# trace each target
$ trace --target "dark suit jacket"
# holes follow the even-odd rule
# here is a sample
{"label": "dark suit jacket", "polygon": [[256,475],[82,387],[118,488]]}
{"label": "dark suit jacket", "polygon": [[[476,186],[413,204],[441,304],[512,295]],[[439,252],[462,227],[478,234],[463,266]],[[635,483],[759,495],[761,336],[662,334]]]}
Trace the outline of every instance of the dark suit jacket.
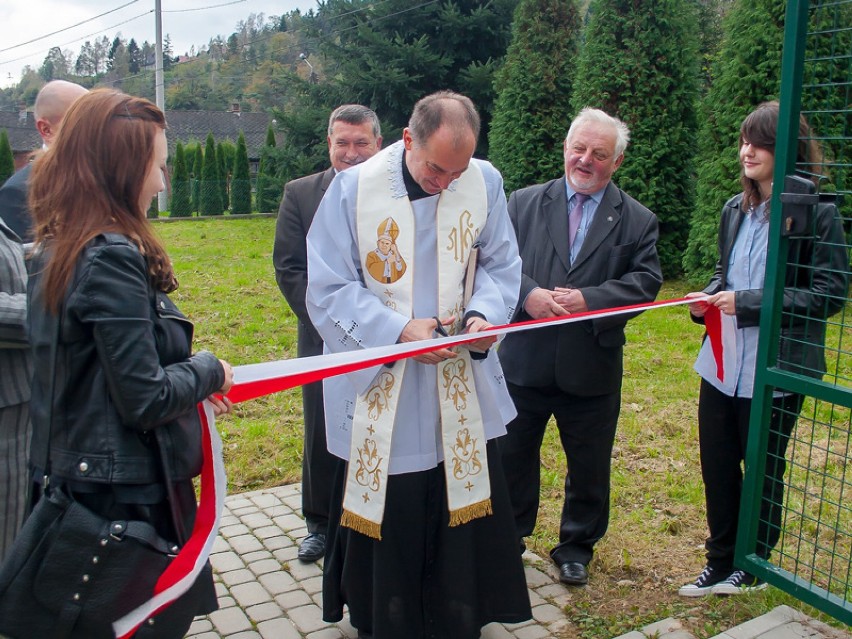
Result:
{"label": "dark suit jacket", "polygon": [[32,242],[32,223],[27,201],[29,176],[31,171],[32,164],[28,164],[12,175],[0,188],[0,219],[25,242]]}
{"label": "dark suit jacket", "polygon": [[[531,319],[522,307],[526,296],[536,287],[552,289],[558,286],[580,289],[590,310],[654,301],[663,281],[656,247],[658,224],[655,215],[612,183],[607,186],[574,265],[570,263],[568,241],[568,211],[564,176],[555,180],[516,191],[509,197],[508,210],[517,235],[524,267],[516,321]],[[562,326],[514,333],[507,336],[500,347],[499,354],[507,380],[514,385],[534,387],[558,386],[563,392],[583,396],[601,395],[620,391],[622,375],[622,348],[625,342],[624,327],[630,316],[620,316],[579,322]]]}
{"label": "dark suit jacket", "polygon": [[334,176],[334,168],[291,181],[286,184],[277,220],[273,254],[273,259],[278,286],[298,319],[298,356],[322,354],[322,339],[312,324],[307,312],[305,299],[307,282],[307,260],[306,237],[316,211]]}
{"label": "dark suit jacket", "polygon": [[[849,258],[842,227],[835,204],[820,203],[813,214],[810,228],[802,236],[790,238],[785,277],[778,361],[779,368],[814,377],[821,377],[826,369],[823,345],[825,341],[826,319],[843,308],[847,295]],[[743,193],[730,199],[723,207],[718,238],[719,258],[714,274],[704,292],[711,295],[726,289],[730,258],[744,215],[741,208]],[[759,326],[764,289],[738,290],[735,294],[737,328]],[[691,316],[694,321],[703,324],[704,319]]]}

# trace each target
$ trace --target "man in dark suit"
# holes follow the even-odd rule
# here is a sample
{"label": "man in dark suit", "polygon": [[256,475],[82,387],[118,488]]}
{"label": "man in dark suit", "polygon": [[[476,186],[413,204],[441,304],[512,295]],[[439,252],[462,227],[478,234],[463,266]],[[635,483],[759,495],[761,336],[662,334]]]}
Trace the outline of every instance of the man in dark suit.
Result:
{"label": "man in dark suit", "polygon": [[[507,335],[500,348],[500,357],[518,414],[500,445],[521,544],[534,530],[539,502],[540,476],[540,449],[548,420],[554,415],[568,464],[559,543],[550,553],[564,584],[585,585],[594,545],[604,534],[609,521],[610,460],[620,408],[624,327],[629,317],[621,315]],[[663,281],[656,248],[659,227],[655,215],[612,183],[611,177],[622,163],[630,132],[624,124],[600,110],[586,108],[573,120],[564,144],[565,177],[514,192],[507,205],[517,236],[524,267],[516,321],[542,318],[653,301]]]}
{"label": "man in dark suit", "polygon": [[[307,265],[306,237],[315,213],[335,174],[365,161],[380,151],[382,142],[379,119],[373,111],[361,105],[343,105],[334,110],[329,119],[327,138],[331,167],[324,171],[288,182],[285,186],[276,226],[273,259],[278,286],[298,319],[298,357],[322,355],[323,342],[310,320],[306,309]],[[300,545],[298,556],[303,563],[316,561],[324,555],[334,469],[340,460],[327,451],[323,405],[322,382],[303,385],[304,445],[302,469],[302,508],[309,534]]]}
{"label": "man in dark suit", "polygon": [[[49,146],[55,136],[68,109],[77,98],[87,93],[87,89],[77,84],[61,80],[54,80],[46,84],[37,95],[34,108],[35,126],[41,136],[45,147]],[[10,177],[0,188],[0,216],[7,226],[26,242],[32,242],[32,223],[27,202],[28,186],[31,164],[28,164]]]}

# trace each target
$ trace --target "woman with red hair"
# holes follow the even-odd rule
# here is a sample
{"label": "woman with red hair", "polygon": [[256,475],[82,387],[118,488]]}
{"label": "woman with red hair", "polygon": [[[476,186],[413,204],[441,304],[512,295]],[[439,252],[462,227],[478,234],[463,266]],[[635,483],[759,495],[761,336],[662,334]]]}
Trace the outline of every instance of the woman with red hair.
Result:
{"label": "woman with red hair", "polygon": [[[168,297],[178,286],[171,262],[145,215],[153,196],[165,188],[167,149],[164,113],[150,101],[101,88],[78,99],[68,111],[56,140],[34,164],[30,186],[30,205],[35,225],[35,244],[29,291],[29,327],[36,371],[32,391],[33,451],[49,450],[49,468],[33,468],[36,478],[47,473],[50,490],[63,490],[88,509],[109,520],[141,520],[150,523],[161,537],[182,545],[192,527],[197,506],[192,480],[202,468],[201,425],[196,404],[210,398],[217,414],[230,411],[231,403],[213,393],[226,393],[233,381],[231,366],[207,351],[191,353],[193,326]],[[146,626],[146,635],[161,638],[183,637],[194,615],[208,613],[217,607],[209,562],[187,593]]]}

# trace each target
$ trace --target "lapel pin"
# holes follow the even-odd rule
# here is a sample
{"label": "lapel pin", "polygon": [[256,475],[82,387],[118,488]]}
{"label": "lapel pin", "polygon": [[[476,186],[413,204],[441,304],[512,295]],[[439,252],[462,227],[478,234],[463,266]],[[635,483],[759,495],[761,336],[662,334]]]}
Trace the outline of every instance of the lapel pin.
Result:
{"label": "lapel pin", "polygon": [[613,220],[614,219],[610,216],[608,216],[607,219],[608,222],[612,222]]}

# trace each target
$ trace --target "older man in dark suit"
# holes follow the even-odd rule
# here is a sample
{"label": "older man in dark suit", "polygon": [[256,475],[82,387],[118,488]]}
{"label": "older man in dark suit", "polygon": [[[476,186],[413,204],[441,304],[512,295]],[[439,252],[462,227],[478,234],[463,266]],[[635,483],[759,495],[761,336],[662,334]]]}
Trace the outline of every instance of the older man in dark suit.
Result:
{"label": "older man in dark suit", "polygon": [[[331,167],[327,170],[288,182],[285,187],[277,221],[273,254],[273,259],[278,286],[298,319],[298,357],[322,355],[323,342],[311,322],[306,309],[307,265],[306,237],[315,213],[335,174],[365,161],[381,150],[382,139],[379,120],[375,113],[367,107],[349,104],[334,109],[329,119],[327,138]],[[302,508],[309,534],[301,543],[298,556],[302,562],[315,562],[324,555],[334,468],[340,461],[327,451],[321,381],[303,386],[304,446],[302,469]]]}
{"label": "older man in dark suit", "polygon": [[[49,146],[58,131],[67,110],[76,99],[89,91],[77,84],[62,80],[54,80],[46,84],[37,95],[34,108],[35,126],[41,136],[45,147]],[[32,223],[27,202],[28,186],[31,164],[28,164],[10,177],[0,188],[0,216],[7,226],[26,242],[32,241]]]}
{"label": "older man in dark suit", "polygon": [[[620,408],[624,328],[629,316],[621,315],[508,335],[500,348],[500,357],[519,416],[509,424],[501,448],[522,550],[524,537],[533,533],[540,499],[540,449],[548,420],[554,415],[567,459],[567,468],[559,544],[550,552],[564,584],[585,585],[594,545],[607,530],[609,514],[610,460]],[[653,301],[663,280],[656,248],[658,225],[655,215],[613,184],[610,179],[622,163],[630,132],[622,122],[599,110],[586,108],[573,121],[564,144],[565,177],[514,192],[507,205],[518,239],[524,269],[516,320],[536,319]]]}

